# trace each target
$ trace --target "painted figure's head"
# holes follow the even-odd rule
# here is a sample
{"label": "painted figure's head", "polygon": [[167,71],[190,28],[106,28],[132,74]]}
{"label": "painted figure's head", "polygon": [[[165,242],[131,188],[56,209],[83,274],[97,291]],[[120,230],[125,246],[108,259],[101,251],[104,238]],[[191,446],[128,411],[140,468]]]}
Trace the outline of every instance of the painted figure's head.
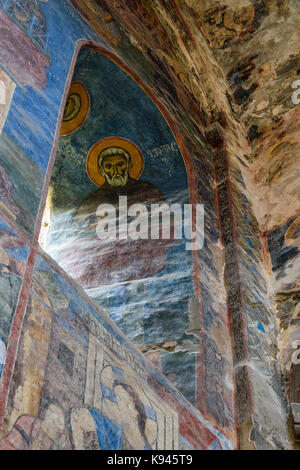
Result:
{"label": "painted figure's head", "polygon": [[104,176],[107,183],[114,188],[123,187],[127,184],[129,176],[129,169],[131,168],[132,164],[130,155],[127,151],[120,147],[109,147],[101,152],[98,157],[97,166],[98,164],[98,171]]}

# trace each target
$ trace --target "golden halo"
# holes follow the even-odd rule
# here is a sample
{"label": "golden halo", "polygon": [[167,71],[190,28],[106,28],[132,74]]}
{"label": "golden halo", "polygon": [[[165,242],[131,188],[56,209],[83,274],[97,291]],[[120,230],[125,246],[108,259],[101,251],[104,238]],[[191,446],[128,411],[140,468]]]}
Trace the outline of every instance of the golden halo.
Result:
{"label": "golden halo", "polygon": [[134,144],[130,141],[124,138],[118,137],[107,137],[96,143],[91,149],[88,154],[86,162],[86,170],[88,175],[92,182],[98,186],[102,186],[105,182],[105,178],[98,172],[97,162],[99,154],[104,150],[110,147],[119,147],[125,150],[130,154],[131,158],[132,166],[129,170],[129,177],[135,180],[139,178],[144,168],[144,159],[141,150]]}
{"label": "golden halo", "polygon": [[82,125],[86,118],[88,113],[89,109],[90,102],[88,93],[84,85],[80,82],[72,82],[69,91],[64,111],[64,113],[61,125],[60,135],[67,135],[78,129]]}
{"label": "golden halo", "polygon": [[286,232],[284,237],[286,245],[294,245],[299,246],[300,244],[300,217],[297,217],[289,227]]}

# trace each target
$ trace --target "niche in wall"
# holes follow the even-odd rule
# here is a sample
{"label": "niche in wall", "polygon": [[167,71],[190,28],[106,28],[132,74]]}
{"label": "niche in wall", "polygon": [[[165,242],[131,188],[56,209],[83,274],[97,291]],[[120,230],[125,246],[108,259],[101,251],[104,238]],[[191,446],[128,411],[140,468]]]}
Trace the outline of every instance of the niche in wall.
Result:
{"label": "niche in wall", "polygon": [[[101,217],[95,215],[99,204],[111,204],[119,211],[119,196],[127,196],[128,207],[139,202],[149,209],[152,204],[189,204],[189,193],[187,171],[176,141],[166,121],[154,103],[136,82],[116,64],[95,49],[85,47],[79,52],[64,112],[57,153],[52,174],[40,239],[41,244],[45,250],[69,275],[73,277],[102,308],[119,327],[179,389],[193,404],[195,399],[195,353],[199,350],[198,337],[190,333],[191,317],[190,311],[194,301],[192,252],[186,250],[185,239],[99,240],[96,228]],[[134,218],[128,217],[128,224]]]}

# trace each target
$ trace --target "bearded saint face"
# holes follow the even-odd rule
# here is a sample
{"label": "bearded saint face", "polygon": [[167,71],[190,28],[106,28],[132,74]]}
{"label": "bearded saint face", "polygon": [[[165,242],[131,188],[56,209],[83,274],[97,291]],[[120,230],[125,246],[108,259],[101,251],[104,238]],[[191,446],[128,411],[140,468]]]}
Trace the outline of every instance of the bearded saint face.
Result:
{"label": "bearded saint face", "polygon": [[111,155],[103,158],[101,167],[102,173],[106,181],[110,186],[115,187],[122,187],[126,185],[128,181],[129,171],[129,166],[128,161],[126,157],[122,155]]}

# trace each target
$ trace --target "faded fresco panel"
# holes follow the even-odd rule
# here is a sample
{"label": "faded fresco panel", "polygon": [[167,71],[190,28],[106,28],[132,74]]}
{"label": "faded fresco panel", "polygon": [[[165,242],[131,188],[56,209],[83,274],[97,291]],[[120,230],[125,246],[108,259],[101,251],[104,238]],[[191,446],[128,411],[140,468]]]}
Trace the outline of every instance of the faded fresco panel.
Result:
{"label": "faded fresco panel", "polygon": [[16,309],[25,270],[29,249],[24,239],[20,238],[4,221],[0,219],[0,381],[5,363],[6,352],[8,346],[11,327]]}
{"label": "faded fresco panel", "polygon": [[[110,447],[117,445],[123,449],[131,449],[137,446],[141,449],[178,449],[178,414],[159,399],[149,388],[146,383],[139,380],[125,361],[117,360],[116,355],[111,353],[93,334],[90,335],[87,374],[87,383],[85,395],[85,404],[98,419],[102,423],[110,423],[111,419],[119,424],[115,431],[111,422],[111,432],[107,431],[102,437]],[[141,426],[137,426],[137,419],[141,422]],[[78,440],[78,448],[83,446]],[[110,441],[117,438],[118,443]]]}
{"label": "faded fresco panel", "polygon": [[9,217],[13,220],[25,231],[29,234],[33,233],[36,217],[38,210],[43,187],[44,175],[40,169],[15,143],[4,131],[0,136],[0,209]]}
{"label": "faded fresco panel", "polygon": [[10,105],[14,92],[16,86],[12,79],[5,72],[1,67],[0,69],[0,134],[2,130],[6,120]]}
{"label": "faded fresco panel", "polygon": [[6,412],[5,425],[0,443],[0,449],[88,449],[92,450],[143,449],[178,449],[207,448],[219,442],[221,434],[199,422],[199,413],[188,404],[155,372],[155,377],[142,357],[101,313],[95,309],[85,296],[78,293],[63,276],[63,272],[49,265],[48,261],[38,257],[35,268],[30,297],[25,318]]}
{"label": "faded fresco panel", "polygon": [[[276,313],[266,279],[260,233],[257,220],[253,212],[252,204],[246,195],[243,178],[238,168],[232,168],[232,191],[235,213],[239,254],[239,274],[241,282],[242,306],[245,311],[241,310],[247,330],[247,352],[240,333],[235,335],[236,349],[236,359],[242,363],[244,357],[250,362],[248,370],[252,393],[252,402],[251,419],[253,427],[252,435],[258,449],[273,449],[279,441],[283,447],[289,448],[289,438],[286,431],[285,408],[282,391],[280,368],[278,358],[278,331],[276,319]],[[251,412],[247,410],[246,396],[243,392],[243,375],[241,367],[241,373],[236,379],[240,408],[246,417]],[[231,301],[233,306],[237,310],[240,301],[238,297],[234,298],[234,292],[232,287]],[[227,275],[233,284],[234,274],[228,262]],[[270,256],[281,257],[280,249],[278,245]],[[239,324],[237,319],[235,325]]]}
{"label": "faded fresco panel", "polygon": [[44,88],[46,84],[46,72],[44,68],[49,65],[49,59],[46,55],[45,46],[47,41],[47,37],[45,19],[37,1],[24,2],[20,3],[7,1],[2,3],[0,11],[0,26],[1,42],[0,61],[5,67],[13,78],[21,85],[29,85],[39,88]]}
{"label": "faded fresco panel", "polygon": [[[79,53],[64,112],[58,148],[50,184],[50,191],[44,220],[48,223],[48,233],[42,232],[43,247],[64,270],[73,277],[112,319],[128,338],[138,345],[141,351],[159,351],[163,372],[169,376],[180,390],[191,402],[195,404],[195,365],[194,352],[199,349],[198,340],[190,333],[190,306],[194,299],[192,252],[185,247],[185,232],[181,240],[167,237],[150,238],[150,208],[155,204],[178,204],[183,213],[183,205],[189,202],[189,191],[187,173],[182,155],[169,127],[158,109],[137,83],[112,61],[95,50],[85,47]],[[147,234],[138,239],[121,239],[99,240],[96,231],[97,222],[96,211],[100,204],[111,204],[119,212],[119,196],[126,198],[128,209],[139,202],[147,208]],[[112,165],[120,171],[120,175],[113,175]],[[134,216],[127,216],[128,225]],[[174,349],[169,351],[169,342]],[[158,231],[163,225],[159,221]],[[170,223],[173,231],[173,218]],[[189,375],[189,387],[186,379]],[[170,354],[170,358],[162,359]]]}
{"label": "faded fresco panel", "polygon": [[33,281],[34,289],[39,289],[39,293],[44,302],[37,299],[34,295],[30,295],[24,319],[24,328],[20,339],[17,359],[12,380],[11,387],[12,392],[9,397],[4,424],[4,429],[2,429],[2,436],[6,430],[11,428],[19,417],[23,415],[38,416],[41,396],[44,382],[50,334],[53,317],[52,313],[46,306],[47,294]]}

